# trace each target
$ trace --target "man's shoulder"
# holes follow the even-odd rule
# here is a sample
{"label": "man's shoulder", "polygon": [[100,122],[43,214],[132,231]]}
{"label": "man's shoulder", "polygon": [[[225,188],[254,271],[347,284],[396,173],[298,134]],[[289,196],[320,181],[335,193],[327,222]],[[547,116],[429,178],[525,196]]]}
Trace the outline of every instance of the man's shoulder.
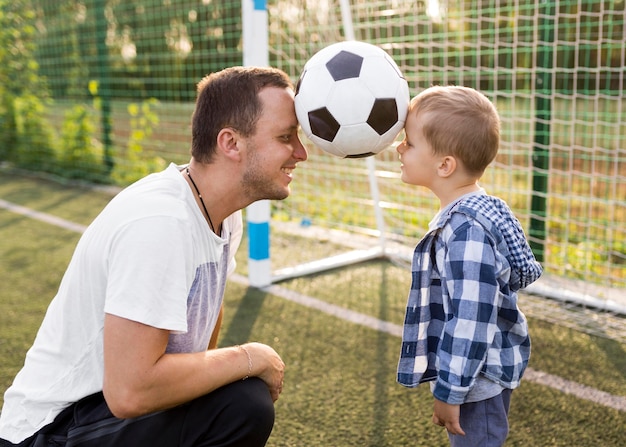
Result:
{"label": "man's shoulder", "polygon": [[152,215],[173,216],[179,216],[184,215],[184,209],[187,203],[184,179],[171,167],[163,171],[148,175],[124,189],[112,200],[105,210],[111,213],[121,212],[125,216],[148,216]]}

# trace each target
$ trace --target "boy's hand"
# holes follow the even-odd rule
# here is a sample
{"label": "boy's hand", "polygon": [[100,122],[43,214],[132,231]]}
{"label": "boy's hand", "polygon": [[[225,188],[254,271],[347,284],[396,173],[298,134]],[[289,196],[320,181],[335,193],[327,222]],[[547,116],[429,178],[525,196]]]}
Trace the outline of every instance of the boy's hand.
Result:
{"label": "boy's hand", "polygon": [[465,433],[462,429],[459,422],[460,412],[460,405],[453,405],[434,399],[434,407],[432,420],[434,424],[445,427],[450,434],[459,435],[465,435]]}

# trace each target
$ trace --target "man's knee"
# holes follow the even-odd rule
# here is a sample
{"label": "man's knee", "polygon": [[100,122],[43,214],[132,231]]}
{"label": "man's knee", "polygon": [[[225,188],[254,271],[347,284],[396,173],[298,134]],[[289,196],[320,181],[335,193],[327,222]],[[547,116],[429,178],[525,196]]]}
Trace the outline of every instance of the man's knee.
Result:
{"label": "man's knee", "polygon": [[264,446],[272,431],[275,416],[273,402],[266,384],[258,378],[251,378],[246,380],[233,383],[219,389],[193,402],[187,411],[187,427],[196,426],[192,431],[201,430],[205,433],[187,433],[187,435],[202,440],[192,445],[247,446]]}
{"label": "man's knee", "polygon": [[241,419],[245,425],[256,425],[259,430],[264,429],[271,431],[273,426],[275,417],[274,406],[272,399],[266,384],[261,380],[257,378],[253,378],[231,384],[229,392],[230,399],[229,400],[230,404],[226,410],[230,418]]}

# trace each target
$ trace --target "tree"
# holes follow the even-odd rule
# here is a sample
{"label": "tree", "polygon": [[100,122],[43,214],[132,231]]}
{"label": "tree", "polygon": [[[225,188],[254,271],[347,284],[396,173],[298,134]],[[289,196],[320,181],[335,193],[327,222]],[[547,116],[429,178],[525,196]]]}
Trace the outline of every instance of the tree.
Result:
{"label": "tree", "polygon": [[47,96],[45,83],[38,74],[38,65],[35,59],[36,15],[31,0],[0,0],[0,160],[7,160],[32,169],[43,168],[53,163],[54,155],[50,128],[44,120],[44,102]]}

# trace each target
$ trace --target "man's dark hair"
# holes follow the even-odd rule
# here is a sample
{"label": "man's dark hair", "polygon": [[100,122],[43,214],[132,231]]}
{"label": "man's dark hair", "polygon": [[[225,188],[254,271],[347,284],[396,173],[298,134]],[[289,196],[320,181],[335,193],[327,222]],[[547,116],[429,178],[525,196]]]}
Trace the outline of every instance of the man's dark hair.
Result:
{"label": "man's dark hair", "polygon": [[215,152],[217,136],[221,129],[230,127],[236,130],[245,137],[249,137],[255,133],[257,121],[262,112],[262,105],[258,95],[264,87],[293,88],[292,82],[286,73],[279,69],[266,67],[230,67],[204,77],[198,84],[196,105],[192,120],[192,138],[191,155],[199,162],[210,163]]}

